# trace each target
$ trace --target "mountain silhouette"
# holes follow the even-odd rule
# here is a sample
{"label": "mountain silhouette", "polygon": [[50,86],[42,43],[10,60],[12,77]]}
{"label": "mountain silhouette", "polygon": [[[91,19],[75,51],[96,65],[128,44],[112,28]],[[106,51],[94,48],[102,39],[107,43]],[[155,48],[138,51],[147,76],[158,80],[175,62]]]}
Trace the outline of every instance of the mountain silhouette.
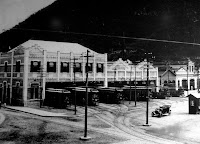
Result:
{"label": "mountain silhouette", "polygon": [[[81,44],[100,53],[108,53],[110,57],[108,58],[112,60],[112,53],[116,51],[122,51],[117,54],[114,59],[118,57],[128,58],[130,59],[134,56],[133,52],[139,49],[143,49],[148,52],[152,52],[156,57],[157,61],[173,60],[174,61],[185,60],[185,58],[190,57],[194,58],[199,57],[200,53],[199,42],[200,44],[200,35],[199,31],[200,25],[200,2],[196,0],[191,1],[183,0],[168,0],[164,1],[154,0],[143,0],[136,2],[133,4],[122,2],[117,2],[113,3],[109,2],[78,2],[70,3],[65,0],[57,0],[56,2],[33,15],[29,18],[12,29],[1,34],[0,39],[1,51],[7,51],[9,47],[13,48],[22,43],[30,39],[46,40],[68,42],[73,42]],[[185,42],[183,43],[178,43],[157,41],[153,41],[154,39],[159,40]],[[133,38],[145,38],[148,40],[139,40]]]}

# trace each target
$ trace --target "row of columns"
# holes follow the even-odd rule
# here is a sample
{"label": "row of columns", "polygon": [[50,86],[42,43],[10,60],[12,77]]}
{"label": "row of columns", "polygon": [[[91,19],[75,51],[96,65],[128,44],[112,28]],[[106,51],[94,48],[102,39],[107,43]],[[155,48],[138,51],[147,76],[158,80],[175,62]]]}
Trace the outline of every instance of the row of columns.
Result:
{"label": "row of columns", "polygon": [[[126,79],[130,79],[130,75],[127,75],[127,72],[129,71],[123,70],[124,71],[120,70],[116,70],[112,71],[114,72],[113,78],[114,76],[117,81],[121,79],[119,78],[121,78],[123,77],[119,77],[119,72],[124,72],[124,74],[123,78]],[[137,76],[136,74],[136,79],[139,78],[142,80],[144,79],[145,81],[147,77],[144,77],[144,72],[146,71],[139,71],[141,72],[141,76]],[[131,75],[131,78],[134,79],[135,77],[135,73],[138,71],[133,70],[135,71],[130,71]],[[158,72],[155,73],[157,73],[155,78],[158,79]],[[150,70],[149,72],[149,76],[151,79]]]}
{"label": "row of columns", "polygon": [[[24,67],[23,84],[23,95],[24,103],[25,107],[27,105],[28,87],[28,69],[29,51],[25,49],[24,54]],[[107,81],[107,54],[104,54],[104,86],[106,87],[108,86]],[[47,68],[46,64],[47,60],[46,61],[47,52],[45,49],[43,52],[43,62],[42,66],[43,66],[41,71],[41,75],[43,75]],[[57,71],[58,69],[57,75],[57,79],[59,82],[60,76],[60,53],[58,50],[57,55]],[[82,75],[84,81],[85,78],[85,59],[86,58],[82,57],[82,61],[83,77]],[[43,88],[44,90],[45,89],[45,85],[46,81],[45,76],[41,76],[40,79],[42,80],[42,84],[41,82]],[[71,68],[70,70],[71,82],[73,79],[73,68]],[[70,63],[74,63],[72,61],[74,57],[74,56],[71,52],[70,57]],[[94,79],[95,81],[95,71],[96,65],[93,66]],[[45,97],[45,91],[43,90],[42,95],[42,99],[46,98]],[[95,63],[95,54],[93,58],[93,63]],[[11,76],[11,80],[12,82],[12,78]],[[13,55],[12,58],[13,60]],[[14,54],[14,51],[13,52]]]}

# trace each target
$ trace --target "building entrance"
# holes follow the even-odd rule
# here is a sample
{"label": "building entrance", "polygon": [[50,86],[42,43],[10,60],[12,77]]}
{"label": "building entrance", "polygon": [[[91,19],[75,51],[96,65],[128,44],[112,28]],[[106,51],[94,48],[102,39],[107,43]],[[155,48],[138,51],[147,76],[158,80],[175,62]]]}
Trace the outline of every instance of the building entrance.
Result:
{"label": "building entrance", "polygon": [[40,94],[39,87],[39,83],[32,83],[31,86],[30,90],[31,94],[30,99],[39,99]]}

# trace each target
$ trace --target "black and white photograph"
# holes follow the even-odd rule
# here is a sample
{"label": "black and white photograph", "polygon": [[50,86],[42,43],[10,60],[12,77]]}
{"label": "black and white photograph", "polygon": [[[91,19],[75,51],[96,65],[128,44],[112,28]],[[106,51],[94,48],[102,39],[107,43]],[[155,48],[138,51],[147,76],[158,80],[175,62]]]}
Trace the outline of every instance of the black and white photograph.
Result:
{"label": "black and white photograph", "polygon": [[126,1],[78,1],[56,0],[0,0],[0,144],[200,144],[200,138],[200,46],[200,0],[143,0],[130,2]]}

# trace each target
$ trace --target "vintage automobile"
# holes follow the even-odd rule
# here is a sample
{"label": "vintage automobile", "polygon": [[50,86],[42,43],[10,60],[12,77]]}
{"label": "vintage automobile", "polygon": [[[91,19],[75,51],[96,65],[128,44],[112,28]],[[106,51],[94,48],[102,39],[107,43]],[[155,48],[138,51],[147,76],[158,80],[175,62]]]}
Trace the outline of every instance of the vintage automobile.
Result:
{"label": "vintage automobile", "polygon": [[152,113],[152,115],[151,113],[152,117],[160,117],[166,114],[170,115],[171,114],[171,110],[170,109],[171,105],[164,105],[160,107],[155,109]]}

